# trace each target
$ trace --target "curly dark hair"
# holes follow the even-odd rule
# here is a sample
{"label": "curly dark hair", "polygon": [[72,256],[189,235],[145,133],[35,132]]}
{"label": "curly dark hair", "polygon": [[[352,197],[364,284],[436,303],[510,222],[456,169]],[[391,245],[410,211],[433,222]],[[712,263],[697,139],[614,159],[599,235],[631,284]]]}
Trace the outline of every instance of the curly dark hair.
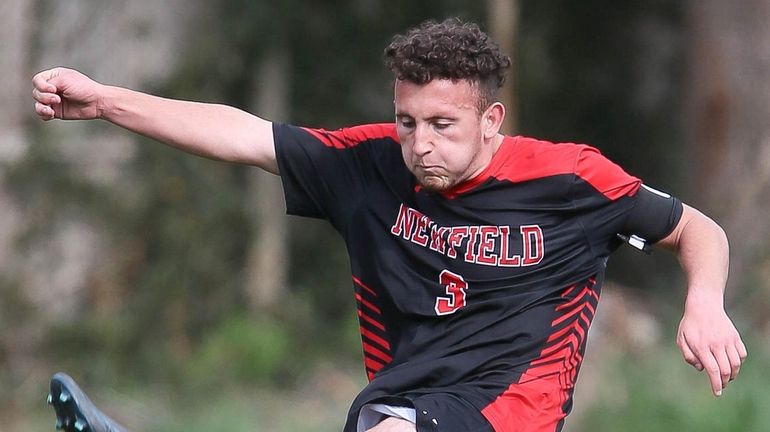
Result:
{"label": "curly dark hair", "polygon": [[431,20],[409,30],[403,35],[396,35],[384,52],[385,64],[393,73],[396,79],[409,81],[421,85],[436,79],[468,80],[479,87],[479,111],[486,109],[497,97],[497,90],[504,84],[506,70],[511,67],[511,59],[500,51],[499,46],[475,24],[462,21],[456,18],[451,18],[439,23]]}

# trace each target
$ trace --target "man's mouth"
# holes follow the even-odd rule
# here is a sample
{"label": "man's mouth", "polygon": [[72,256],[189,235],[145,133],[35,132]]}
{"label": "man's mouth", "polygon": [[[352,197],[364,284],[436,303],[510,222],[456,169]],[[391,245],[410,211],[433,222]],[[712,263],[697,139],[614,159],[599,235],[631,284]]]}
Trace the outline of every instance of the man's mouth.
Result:
{"label": "man's mouth", "polygon": [[417,164],[419,165],[416,165],[417,169],[427,172],[432,172],[441,171],[442,167],[438,165],[421,164]]}

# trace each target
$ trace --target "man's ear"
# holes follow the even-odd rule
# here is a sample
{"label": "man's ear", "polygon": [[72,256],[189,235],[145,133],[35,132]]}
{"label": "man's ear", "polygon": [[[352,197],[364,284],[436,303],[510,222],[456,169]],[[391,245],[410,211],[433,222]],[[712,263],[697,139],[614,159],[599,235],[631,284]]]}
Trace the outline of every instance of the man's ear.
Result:
{"label": "man's ear", "polygon": [[493,102],[482,114],[482,132],[484,139],[488,140],[493,138],[500,132],[505,116],[505,106],[500,102]]}

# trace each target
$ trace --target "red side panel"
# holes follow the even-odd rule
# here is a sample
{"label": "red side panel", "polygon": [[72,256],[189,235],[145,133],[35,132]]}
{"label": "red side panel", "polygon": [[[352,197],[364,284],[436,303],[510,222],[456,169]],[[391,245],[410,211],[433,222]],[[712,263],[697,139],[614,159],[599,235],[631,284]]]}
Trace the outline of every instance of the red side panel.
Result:
{"label": "red side panel", "polygon": [[571,299],[556,308],[560,315],[552,322],[553,330],[538,358],[530,363],[529,369],[523,373],[519,381],[511,385],[492,403],[481,411],[496,431],[538,432],[554,432],[567,413],[565,409],[572,393],[580,364],[588,330],[598,301],[598,295],[594,289],[594,280],[577,292],[575,286],[571,287],[563,292],[562,297]]}

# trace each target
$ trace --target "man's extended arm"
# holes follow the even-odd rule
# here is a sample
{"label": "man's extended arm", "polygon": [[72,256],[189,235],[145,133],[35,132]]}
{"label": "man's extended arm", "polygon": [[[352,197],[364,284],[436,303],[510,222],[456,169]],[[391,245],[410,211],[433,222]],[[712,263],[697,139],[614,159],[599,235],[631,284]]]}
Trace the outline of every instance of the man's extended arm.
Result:
{"label": "man's extended arm", "polygon": [[686,275],[688,287],[684,313],[677,334],[677,343],[686,361],[699,370],[705,370],[709,377],[713,393],[718,396],[730,381],[736,377],[747,352],[738,332],[724,310],[724,290],[727,279],[729,263],[729,245],[724,231],[712,220],[694,208],[685,205],[681,220],[671,234],[658,243],[667,248],[677,251],[681,265]]}
{"label": "man's extended arm", "polygon": [[272,123],[236,108],[223,105],[192,102],[162,98],[118,87],[103,85],[74,70],[63,68],[55,68],[38,73],[33,79],[33,95],[36,113],[44,120],[58,119],[104,119],[124,128],[157,140],[185,151],[213,159],[254,165],[276,174],[278,170],[273,142]]}

